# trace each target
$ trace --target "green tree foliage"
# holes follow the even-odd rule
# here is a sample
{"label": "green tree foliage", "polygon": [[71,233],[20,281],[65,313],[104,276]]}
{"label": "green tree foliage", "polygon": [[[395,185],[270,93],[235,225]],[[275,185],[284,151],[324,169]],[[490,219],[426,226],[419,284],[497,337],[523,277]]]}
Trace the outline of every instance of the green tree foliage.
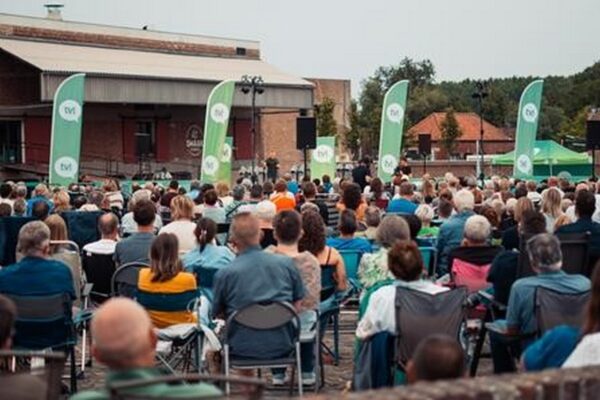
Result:
{"label": "green tree foliage", "polygon": [[357,155],[359,150],[361,134],[360,119],[360,115],[358,109],[358,105],[356,101],[352,100],[350,107],[350,113],[349,117],[350,123],[350,130],[346,133],[345,138],[345,145],[353,154]]}
{"label": "green tree foliage", "polygon": [[455,112],[453,108],[447,108],[444,120],[440,123],[441,135],[441,145],[446,151],[448,155],[452,155],[456,146],[456,140],[462,136],[462,132],[455,116]]}
{"label": "green tree foliage", "polygon": [[[409,58],[403,58],[398,65],[378,68],[373,75],[364,80],[358,99],[354,124],[359,128],[352,133],[359,136],[365,154],[376,154],[378,146],[381,112],[383,97],[387,89],[398,80],[405,79],[410,80],[409,93],[405,121],[405,133],[412,126],[433,112],[437,112],[452,107],[455,112],[478,112],[478,105],[471,96],[474,90],[475,81],[468,79],[457,82],[435,82],[435,68],[429,60],[415,61]],[[566,134],[581,137],[585,131],[585,120],[590,107],[600,107],[600,61],[579,73],[569,76],[550,76],[545,78],[538,137],[548,139],[561,140]],[[516,127],[517,110],[521,94],[526,85],[538,77],[525,77],[493,78],[485,81],[489,94],[484,103],[483,110],[484,118],[495,125],[513,132]],[[405,149],[413,144],[415,138],[405,137],[403,147]]]}
{"label": "green tree foliage", "polygon": [[317,128],[317,132],[318,136],[337,136],[337,124],[335,120],[333,115],[335,106],[334,100],[328,97],[324,97],[322,101],[319,105],[315,107],[315,113]]}

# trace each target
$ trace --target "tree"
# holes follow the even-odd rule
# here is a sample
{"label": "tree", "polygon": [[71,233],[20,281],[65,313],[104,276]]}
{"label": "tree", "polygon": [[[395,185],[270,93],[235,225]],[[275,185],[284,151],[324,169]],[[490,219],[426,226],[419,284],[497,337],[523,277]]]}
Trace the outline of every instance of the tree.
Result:
{"label": "tree", "polygon": [[350,125],[350,130],[346,134],[344,139],[346,148],[347,148],[355,155],[357,155],[361,141],[361,137],[360,116],[357,103],[354,99],[351,102],[349,119]]}
{"label": "tree", "polygon": [[440,126],[442,135],[441,136],[441,145],[446,151],[449,157],[453,152],[456,146],[456,140],[462,136],[462,132],[458,123],[456,119],[454,109],[452,108],[447,108],[445,117]]}
{"label": "tree", "polygon": [[320,104],[317,106],[315,106],[315,114],[317,126],[317,130],[318,136],[337,136],[337,124],[334,118],[333,114],[335,106],[334,100],[328,97],[324,97]]}
{"label": "tree", "polygon": [[588,116],[591,111],[591,107],[587,106],[580,109],[577,113],[573,118],[565,120],[561,128],[564,133],[580,138],[584,138],[586,133],[586,124]]}

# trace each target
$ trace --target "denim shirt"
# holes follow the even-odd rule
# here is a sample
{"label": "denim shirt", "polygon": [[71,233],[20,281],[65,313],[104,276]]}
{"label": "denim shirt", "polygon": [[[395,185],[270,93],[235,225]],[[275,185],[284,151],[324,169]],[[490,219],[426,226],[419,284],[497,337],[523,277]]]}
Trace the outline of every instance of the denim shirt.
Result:
{"label": "denim shirt", "polygon": [[473,210],[465,210],[449,218],[440,228],[437,247],[438,255],[438,264],[437,268],[438,274],[442,275],[448,272],[448,256],[451,251],[456,248],[459,247],[463,239],[464,226],[468,218],[474,215]]}

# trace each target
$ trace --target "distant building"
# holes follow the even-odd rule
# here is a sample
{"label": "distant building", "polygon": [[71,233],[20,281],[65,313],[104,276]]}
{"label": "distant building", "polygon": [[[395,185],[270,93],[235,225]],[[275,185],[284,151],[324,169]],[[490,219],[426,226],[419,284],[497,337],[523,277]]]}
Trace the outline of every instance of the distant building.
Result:
{"label": "distant building", "polygon": [[[264,94],[257,96],[258,118],[255,146],[251,145],[251,96],[245,95],[236,87],[228,132],[234,142],[234,169],[250,165],[252,158],[263,159],[271,149],[282,154],[284,169],[301,160],[301,152],[295,150],[295,116],[302,112],[310,115],[323,87],[329,88],[328,80],[308,80],[285,73],[261,60],[260,43],[256,41],[162,32],[140,29],[63,21],[54,9],[46,19],[0,14],[0,177],[22,178],[46,176],[49,154],[52,100],[58,86],[69,74],[86,72],[86,80],[81,153],[81,173],[95,175],[123,175],[127,177],[140,173],[151,173],[163,167],[187,177],[198,177],[204,125],[205,107],[209,93],[218,82],[227,79],[239,81],[243,75],[261,75],[265,85]],[[341,108],[335,111],[341,125],[346,125],[344,109],[350,105],[349,81],[334,81],[338,88],[324,90]],[[274,124],[270,121],[277,115],[286,115],[285,121]]]}
{"label": "distant building", "polygon": [[[461,158],[465,158],[469,155],[477,154],[477,143],[480,139],[480,117],[475,113],[466,113],[456,112],[455,116],[463,135],[457,139],[457,144],[454,151],[454,156]],[[446,115],[443,111],[431,114],[410,128],[408,132],[413,135],[417,140],[419,134],[430,134],[432,143],[432,158],[436,160],[445,159],[449,159],[445,149],[441,145],[442,132],[441,127]],[[483,148],[485,154],[495,154],[508,152],[514,149],[514,141],[503,129],[499,128],[484,120],[483,126],[484,130],[484,137]]]}

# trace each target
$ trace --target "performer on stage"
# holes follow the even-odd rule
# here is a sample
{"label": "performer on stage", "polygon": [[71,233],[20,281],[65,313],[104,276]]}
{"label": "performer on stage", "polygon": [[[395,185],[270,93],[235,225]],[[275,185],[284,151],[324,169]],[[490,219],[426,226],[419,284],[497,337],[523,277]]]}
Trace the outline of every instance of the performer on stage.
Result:
{"label": "performer on stage", "polygon": [[278,176],[279,162],[277,158],[276,159],[276,154],[275,152],[271,152],[269,156],[265,161],[265,165],[267,170],[267,180],[274,182],[276,181]]}

